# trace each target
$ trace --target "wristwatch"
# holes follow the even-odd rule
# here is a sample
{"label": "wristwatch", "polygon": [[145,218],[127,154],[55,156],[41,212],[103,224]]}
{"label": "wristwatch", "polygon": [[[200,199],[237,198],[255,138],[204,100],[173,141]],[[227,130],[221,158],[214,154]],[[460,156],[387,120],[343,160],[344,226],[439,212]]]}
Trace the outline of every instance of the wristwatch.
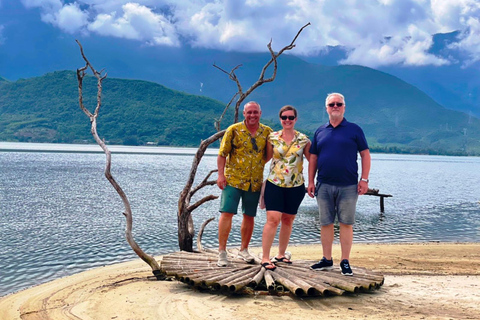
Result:
{"label": "wristwatch", "polygon": [[367,179],[361,178],[361,181],[363,181],[367,183],[369,182],[369,179]]}

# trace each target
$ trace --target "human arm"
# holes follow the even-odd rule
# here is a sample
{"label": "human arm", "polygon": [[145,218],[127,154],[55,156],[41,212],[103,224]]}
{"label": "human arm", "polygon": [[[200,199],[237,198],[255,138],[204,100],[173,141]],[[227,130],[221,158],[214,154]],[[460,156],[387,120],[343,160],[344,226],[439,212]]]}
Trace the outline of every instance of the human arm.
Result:
{"label": "human arm", "polygon": [[315,181],[314,181],[317,169],[317,165],[318,155],[314,154],[310,154],[309,158],[308,179],[308,185],[307,192],[309,196],[313,198],[314,197],[315,189]]}
{"label": "human arm", "polygon": [[369,150],[370,149],[366,149],[360,152],[361,160],[361,165],[362,169],[361,178],[358,184],[358,194],[361,195],[365,194],[368,190],[368,182],[361,180],[363,179],[368,180],[370,170],[371,166],[371,156]]}
{"label": "human arm", "polygon": [[223,190],[227,184],[225,175],[225,171],[226,157],[219,155],[217,158],[217,164],[218,172],[217,185],[219,188]]}
{"label": "human arm", "polygon": [[273,154],[273,145],[267,139],[266,146],[265,163],[267,163],[272,158]]}
{"label": "human arm", "polygon": [[307,161],[311,162],[310,159],[311,154],[310,153],[311,142],[309,140],[304,149],[304,155],[307,160]]}

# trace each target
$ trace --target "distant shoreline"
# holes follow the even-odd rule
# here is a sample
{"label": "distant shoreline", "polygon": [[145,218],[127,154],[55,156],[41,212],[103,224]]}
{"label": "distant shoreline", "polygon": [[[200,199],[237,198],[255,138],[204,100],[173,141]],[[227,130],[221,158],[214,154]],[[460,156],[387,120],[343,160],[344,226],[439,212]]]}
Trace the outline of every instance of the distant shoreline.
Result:
{"label": "distant shoreline", "polygon": [[[0,142],[0,152],[50,152],[73,153],[104,153],[100,146],[93,144],[75,144],[53,143],[38,143],[16,142]],[[180,155],[193,155],[197,152],[198,148],[188,147],[152,146],[136,146],[114,145],[107,145],[108,149],[113,153],[118,154],[157,154]],[[218,155],[218,149],[214,148],[208,148],[205,153],[206,156]]]}

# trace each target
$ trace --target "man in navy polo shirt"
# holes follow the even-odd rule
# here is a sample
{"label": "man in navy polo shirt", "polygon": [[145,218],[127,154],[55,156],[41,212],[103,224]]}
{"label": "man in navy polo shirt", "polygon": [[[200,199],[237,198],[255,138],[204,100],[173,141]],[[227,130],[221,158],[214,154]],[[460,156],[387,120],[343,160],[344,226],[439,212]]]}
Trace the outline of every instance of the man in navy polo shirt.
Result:
{"label": "man in navy polo shirt", "polygon": [[[332,248],[334,237],[334,221],[337,216],[340,228],[341,261],[340,265],[343,275],[353,275],[349,262],[349,258],[353,240],[353,225],[355,221],[355,213],[358,196],[366,193],[368,189],[368,177],[370,170],[371,158],[366,139],[362,129],[357,125],[346,120],[344,116],[346,106],[344,96],[339,93],[330,93],[326,99],[326,110],[329,116],[329,122],[319,127],[314,134],[310,150],[308,194],[312,199],[316,195],[320,213],[321,233],[321,240],[323,252],[323,258],[317,263],[310,267],[314,270],[324,270],[333,268]],[[357,153],[360,153],[362,171],[360,181],[358,174]],[[314,179],[317,173],[317,182],[315,186]]]}

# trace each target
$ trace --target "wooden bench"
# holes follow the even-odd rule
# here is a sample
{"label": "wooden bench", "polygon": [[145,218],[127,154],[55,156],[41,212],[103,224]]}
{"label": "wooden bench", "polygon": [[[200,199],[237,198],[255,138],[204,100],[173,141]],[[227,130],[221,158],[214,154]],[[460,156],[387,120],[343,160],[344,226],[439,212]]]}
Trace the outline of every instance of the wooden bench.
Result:
{"label": "wooden bench", "polygon": [[380,197],[380,212],[383,213],[384,213],[384,198],[389,197],[393,197],[392,195],[388,194],[383,194],[379,193],[379,189],[371,189],[369,188],[365,195],[368,195]]}

